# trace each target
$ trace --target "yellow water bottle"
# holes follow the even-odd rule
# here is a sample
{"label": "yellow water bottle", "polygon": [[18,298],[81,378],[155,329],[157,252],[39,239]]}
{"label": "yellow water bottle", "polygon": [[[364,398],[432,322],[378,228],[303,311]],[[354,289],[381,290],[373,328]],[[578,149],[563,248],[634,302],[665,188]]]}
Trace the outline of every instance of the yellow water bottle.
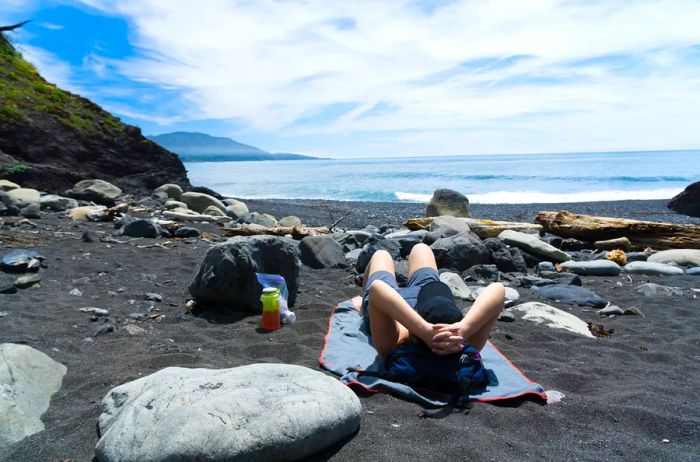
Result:
{"label": "yellow water bottle", "polygon": [[261,300],[263,309],[262,310],[262,316],[260,326],[261,329],[270,331],[279,329],[281,327],[280,318],[279,299],[280,301],[280,291],[276,288],[269,287],[263,289]]}

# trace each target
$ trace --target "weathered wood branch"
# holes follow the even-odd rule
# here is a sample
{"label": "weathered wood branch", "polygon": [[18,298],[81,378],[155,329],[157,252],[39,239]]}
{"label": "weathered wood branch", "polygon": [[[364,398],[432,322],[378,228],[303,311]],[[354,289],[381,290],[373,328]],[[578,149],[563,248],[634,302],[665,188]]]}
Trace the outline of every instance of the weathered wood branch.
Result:
{"label": "weathered wood branch", "polygon": [[31,21],[32,20],[26,20],[19,23],[7,26],[0,26],[0,33],[3,32],[13,31],[14,30],[20,28]]}
{"label": "weathered wood branch", "polygon": [[232,220],[230,217],[215,216],[211,215],[191,214],[169,211],[164,211],[162,214],[164,217],[179,221],[202,222],[224,223]]}
{"label": "weathered wood branch", "polygon": [[279,236],[290,235],[295,239],[301,239],[308,236],[315,236],[329,233],[329,229],[325,227],[265,227],[254,225],[246,225],[236,228],[222,228],[223,234],[230,236],[242,236],[265,235],[275,235]]}
{"label": "weathered wood branch", "polygon": [[[482,239],[493,237],[497,237],[501,232],[507,229],[522,232],[534,234],[538,234],[543,232],[542,226],[536,224],[516,222],[494,221],[494,220],[470,218],[459,218],[467,223],[470,229]],[[403,226],[413,231],[423,229],[428,229],[435,217],[425,217],[421,218],[410,219],[404,222]]]}
{"label": "weathered wood branch", "polygon": [[649,247],[660,250],[678,248],[687,248],[700,249],[700,225],[679,224],[593,216],[576,214],[566,211],[541,211],[536,215],[535,222],[541,224],[546,231],[565,238],[573,238],[585,241],[599,241],[627,237],[632,244],[633,248],[639,250]]}

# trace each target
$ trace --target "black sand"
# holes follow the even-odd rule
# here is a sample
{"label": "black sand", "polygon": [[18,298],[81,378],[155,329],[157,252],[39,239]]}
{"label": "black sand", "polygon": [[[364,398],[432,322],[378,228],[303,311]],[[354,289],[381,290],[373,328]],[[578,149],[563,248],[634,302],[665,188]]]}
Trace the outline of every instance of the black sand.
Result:
{"label": "black sand", "polygon": [[[518,319],[512,323],[497,323],[491,340],[528,376],[550,390],[558,390],[567,395],[561,403],[546,406],[534,401],[513,402],[506,405],[476,404],[469,415],[454,414],[442,420],[419,420],[419,406],[383,394],[362,399],[363,419],[359,434],[316,458],[341,461],[382,460],[646,460],[693,461],[700,455],[700,293],[649,299],[633,293],[632,288],[645,281],[686,288],[700,288],[700,278],[689,276],[620,278],[584,277],[584,285],[620,306],[639,308],[646,316],[598,317],[592,310],[556,305],[581,317],[614,329],[613,337],[588,339]],[[256,333],[259,316],[192,316],[186,311],[187,287],[210,243],[202,240],[180,241],[168,248],[138,248],[164,240],[137,239],[124,244],[84,243],[79,239],[85,228],[112,234],[112,225],[78,224],[57,216],[36,220],[38,229],[0,228],[0,254],[13,247],[33,247],[47,257],[41,286],[0,297],[0,310],[9,314],[0,320],[0,342],[26,343],[69,367],[60,391],[55,394],[43,419],[47,429],[16,444],[0,456],[4,461],[89,461],[93,457],[100,400],[112,387],[170,366],[225,368],[257,362],[285,362],[316,368],[330,311],[335,303],[359,293],[351,270],[313,270],[303,266],[297,307],[298,323],[271,334]],[[423,206],[412,204],[377,204],[299,201],[247,201],[252,211],[270,212],[279,217],[293,213],[310,225],[329,225],[348,210],[353,212],[340,225],[349,227],[394,224],[423,212]],[[537,211],[564,208],[577,212],[643,219],[699,223],[690,218],[668,213],[660,200],[566,205],[473,206],[473,215],[495,219],[530,221]],[[77,310],[88,305],[108,309],[119,330],[92,337],[99,324]],[[157,319],[132,320],[129,314],[146,312],[151,304],[144,299],[145,292],[158,292],[165,299],[150,313],[163,315]],[[131,336],[123,327],[131,322],[147,332]],[[523,300],[536,300],[529,289],[519,289]],[[68,295],[72,288],[79,288],[83,296]],[[11,275],[0,273],[1,282],[13,279]],[[205,226],[212,233],[217,227]]]}

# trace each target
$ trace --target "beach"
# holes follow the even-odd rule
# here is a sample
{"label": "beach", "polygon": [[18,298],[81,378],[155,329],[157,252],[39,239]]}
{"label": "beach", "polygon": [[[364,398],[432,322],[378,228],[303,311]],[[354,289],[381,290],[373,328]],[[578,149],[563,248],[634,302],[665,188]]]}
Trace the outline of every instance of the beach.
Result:
{"label": "beach", "polygon": [[[261,362],[296,364],[316,369],[333,305],[360,293],[353,268],[316,270],[302,265],[296,306],[297,323],[268,334],[255,331],[261,316],[214,313],[190,314],[187,309],[188,287],[212,241],[196,238],[178,240],[167,246],[152,246],[164,239],[114,237],[118,242],[85,242],[80,238],[86,229],[107,237],[115,233],[112,223],[73,222],[61,213],[47,213],[32,226],[16,225],[7,217],[0,229],[0,254],[17,247],[34,249],[46,257],[40,285],[0,297],[1,310],[8,314],[0,319],[0,342],[23,343],[41,351],[69,368],[43,419],[46,429],[13,445],[0,456],[3,461],[91,461],[99,435],[96,430],[101,400],[111,388],[170,366],[227,368]],[[700,315],[698,276],[646,276],[633,274],[615,277],[581,276],[584,286],[624,308],[636,307],[644,316],[601,317],[592,309],[569,305],[553,305],[614,331],[610,337],[588,338],[517,318],[514,322],[497,322],[490,339],[528,378],[565,395],[561,402],[546,405],[539,401],[524,399],[495,404],[476,403],[468,414],[454,413],[441,420],[419,419],[420,405],[383,394],[362,397],[362,422],[357,434],[317,455],[310,460],[442,460],[453,458],[476,460],[650,460],[697,461],[700,423],[700,405],[697,399],[700,381]],[[348,214],[338,225],[349,230],[386,224],[398,227],[405,219],[425,215],[424,204],[316,201],[246,200],[249,210],[277,216],[297,215],[306,226],[327,226]],[[664,200],[565,204],[472,205],[473,217],[531,222],[538,210],[567,210],[595,215],[698,224],[700,220],[667,211]],[[682,295],[642,296],[633,289],[645,281],[682,288]],[[107,309],[116,331],[95,335],[105,320],[80,311],[81,306]],[[216,241],[220,229],[214,224],[196,224]],[[522,301],[541,301],[532,290],[518,288]],[[162,301],[146,301],[147,292],[162,295]],[[3,282],[12,281],[12,275],[0,273]]]}

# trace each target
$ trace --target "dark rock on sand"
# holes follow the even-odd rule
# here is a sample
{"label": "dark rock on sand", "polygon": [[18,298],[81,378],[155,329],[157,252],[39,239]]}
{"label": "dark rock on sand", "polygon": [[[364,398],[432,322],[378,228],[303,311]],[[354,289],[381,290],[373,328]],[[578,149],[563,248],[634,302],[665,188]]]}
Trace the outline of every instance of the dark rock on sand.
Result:
{"label": "dark rock on sand", "polygon": [[27,274],[19,277],[15,280],[14,285],[19,289],[25,289],[33,286],[41,281],[41,277],[37,272],[32,274]]}
{"label": "dark rock on sand", "polygon": [[521,275],[515,277],[511,282],[511,286],[527,288],[547,286],[556,284],[556,281],[539,277],[528,275]]}
{"label": "dark rock on sand", "polygon": [[293,305],[296,299],[299,285],[300,257],[297,243],[290,239],[272,236],[264,236],[242,237],[238,236],[209,248],[202,263],[189,288],[190,293],[198,303],[209,306],[253,313],[260,313],[261,307],[260,299],[262,288],[257,281],[256,272],[278,274],[284,277],[289,291],[289,306]]}
{"label": "dark rock on sand", "polygon": [[519,249],[515,248],[510,248],[501,240],[497,238],[486,238],[483,242],[491,254],[491,259],[500,271],[505,272],[527,272],[527,265],[525,260]]}
{"label": "dark rock on sand", "polygon": [[43,261],[44,257],[35,251],[20,249],[15,249],[4,255],[0,261],[0,268],[6,271],[13,272],[21,272],[34,270],[38,270],[38,265],[34,264],[37,262]]}
{"label": "dark rock on sand", "polygon": [[372,237],[367,245],[362,250],[357,260],[356,267],[359,274],[364,272],[373,254],[378,250],[386,250],[396,262],[400,257],[400,248],[399,243],[394,240]]}
{"label": "dark rock on sand", "polygon": [[470,217],[469,199],[460,192],[448,189],[436,189],[431,199],[426,208],[426,216],[433,217],[443,215],[447,215],[459,217]]}
{"label": "dark rock on sand", "polygon": [[537,295],[546,299],[568,304],[575,304],[581,306],[588,306],[596,308],[601,308],[607,305],[607,301],[590,290],[585,288],[572,285],[565,285],[557,284],[548,286],[540,287],[536,290]]}
{"label": "dark rock on sand", "polygon": [[179,228],[175,231],[174,236],[178,238],[195,238],[200,236],[200,233],[198,229],[191,227],[183,227]]}
{"label": "dark rock on sand", "polygon": [[479,237],[470,232],[463,232],[455,235],[439,239],[430,246],[433,251],[439,268],[449,268],[461,272],[475,265],[491,263],[491,254]]}
{"label": "dark rock on sand", "polygon": [[342,247],[332,237],[326,236],[308,236],[300,241],[299,247],[302,263],[313,268],[319,269],[324,268],[342,268],[347,266],[347,264]]}
{"label": "dark rock on sand", "polygon": [[677,213],[695,217],[700,217],[700,181],[697,181],[686,187],[685,190],[672,198],[666,206]]}
{"label": "dark rock on sand", "polygon": [[98,234],[95,231],[91,230],[85,230],[82,235],[81,239],[83,242],[90,243],[100,242],[100,238]]}
{"label": "dark rock on sand", "polygon": [[466,278],[470,276],[476,280],[492,281],[496,281],[500,279],[499,277],[500,273],[496,265],[490,264],[481,264],[479,265],[473,265],[468,269],[463,272],[462,276]]}
{"label": "dark rock on sand", "polygon": [[582,286],[582,281],[580,277],[576,274],[564,272],[559,273],[555,271],[542,271],[539,273],[539,277],[551,280],[558,284],[573,285],[578,286]]}
{"label": "dark rock on sand", "polygon": [[566,251],[579,251],[584,249],[588,249],[593,247],[593,243],[581,241],[574,238],[567,238],[562,240],[559,249]]}
{"label": "dark rock on sand", "polygon": [[567,271],[580,275],[603,276],[617,276],[623,270],[617,263],[607,260],[594,260],[592,261],[571,261],[560,263],[561,268]]}
{"label": "dark rock on sand", "polygon": [[430,223],[430,231],[425,235],[424,240],[426,244],[431,244],[439,239],[455,235],[461,233],[469,233],[470,229],[466,222],[454,216],[438,216]]}
{"label": "dark rock on sand", "polygon": [[156,222],[151,219],[130,219],[125,221],[122,230],[123,235],[132,237],[155,238],[161,236],[161,228]]}
{"label": "dark rock on sand", "polygon": [[41,211],[39,203],[33,203],[28,205],[20,210],[20,215],[26,218],[41,218]]}
{"label": "dark rock on sand", "polygon": [[2,283],[4,284],[0,284],[0,294],[12,294],[17,293],[18,289],[17,288],[14,284],[6,284]]}

